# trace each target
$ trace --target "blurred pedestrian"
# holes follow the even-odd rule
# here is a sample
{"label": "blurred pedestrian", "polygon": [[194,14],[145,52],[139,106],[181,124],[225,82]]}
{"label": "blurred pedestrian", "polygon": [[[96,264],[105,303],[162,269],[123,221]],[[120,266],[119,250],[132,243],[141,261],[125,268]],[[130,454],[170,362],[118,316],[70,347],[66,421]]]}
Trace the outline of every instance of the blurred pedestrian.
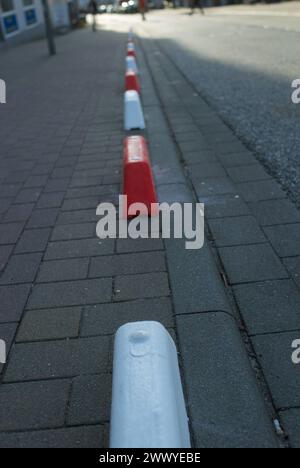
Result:
{"label": "blurred pedestrian", "polygon": [[147,0],[138,0],[139,6],[139,10],[141,14],[143,22],[144,21],[146,21],[147,2]]}
{"label": "blurred pedestrian", "polygon": [[93,17],[92,29],[94,33],[95,31],[96,33],[96,20],[98,12],[98,5],[96,0],[90,0],[89,6],[89,10]]}
{"label": "blurred pedestrian", "polygon": [[193,15],[195,11],[196,7],[198,7],[202,15],[204,15],[204,10],[202,4],[202,0],[190,0],[191,8],[190,16],[191,15]]}

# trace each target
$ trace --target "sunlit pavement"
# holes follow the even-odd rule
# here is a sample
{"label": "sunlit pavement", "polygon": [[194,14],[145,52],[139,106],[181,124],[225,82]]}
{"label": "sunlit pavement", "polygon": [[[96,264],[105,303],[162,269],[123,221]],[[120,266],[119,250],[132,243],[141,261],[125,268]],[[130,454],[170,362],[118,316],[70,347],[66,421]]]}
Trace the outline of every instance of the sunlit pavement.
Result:
{"label": "sunlit pavement", "polygon": [[134,26],[141,34],[150,35],[193,83],[202,96],[210,102],[240,137],[257,153],[259,158],[290,194],[300,203],[300,168],[299,163],[300,133],[300,107],[291,103],[291,82],[300,75],[298,59],[300,52],[300,20],[293,14],[299,15],[299,1],[286,4],[257,7],[230,7],[223,9],[207,9],[204,17],[198,13],[190,17],[187,10],[170,10],[151,12],[148,16],[148,20],[145,25],[138,15],[121,15],[103,16],[99,18],[100,28],[122,31],[130,25]]}

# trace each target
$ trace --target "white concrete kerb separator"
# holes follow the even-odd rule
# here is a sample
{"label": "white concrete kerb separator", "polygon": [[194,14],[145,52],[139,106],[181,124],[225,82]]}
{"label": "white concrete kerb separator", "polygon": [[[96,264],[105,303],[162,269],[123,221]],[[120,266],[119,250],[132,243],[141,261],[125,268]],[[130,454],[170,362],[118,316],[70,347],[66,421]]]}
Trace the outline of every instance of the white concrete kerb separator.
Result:
{"label": "white concrete kerb separator", "polygon": [[161,323],[149,321],[124,324],[116,333],[114,349],[113,382],[112,405],[110,439],[110,448],[190,448],[190,437],[186,410],[179,369],[176,347],[171,337]]}
{"label": "white concrete kerb separator", "polygon": [[124,126],[126,131],[134,130],[138,129],[142,130],[145,129],[145,123],[143,111],[140,98],[138,92],[134,90],[130,90],[125,92],[124,97]]}

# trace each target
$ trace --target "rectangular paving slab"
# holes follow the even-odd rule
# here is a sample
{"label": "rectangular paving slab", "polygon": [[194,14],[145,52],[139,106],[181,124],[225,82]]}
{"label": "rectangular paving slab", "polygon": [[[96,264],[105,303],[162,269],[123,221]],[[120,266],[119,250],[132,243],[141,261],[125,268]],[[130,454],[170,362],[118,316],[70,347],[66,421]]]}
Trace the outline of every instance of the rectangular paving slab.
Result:
{"label": "rectangular paving slab", "polygon": [[221,312],[215,313],[181,316],[177,318],[179,338],[183,362],[186,370],[185,378],[191,417],[191,426],[194,434],[196,446],[209,448],[218,447],[276,447],[276,442],[269,419],[259,393],[256,382],[242,345],[236,324],[232,318],[227,314]]}

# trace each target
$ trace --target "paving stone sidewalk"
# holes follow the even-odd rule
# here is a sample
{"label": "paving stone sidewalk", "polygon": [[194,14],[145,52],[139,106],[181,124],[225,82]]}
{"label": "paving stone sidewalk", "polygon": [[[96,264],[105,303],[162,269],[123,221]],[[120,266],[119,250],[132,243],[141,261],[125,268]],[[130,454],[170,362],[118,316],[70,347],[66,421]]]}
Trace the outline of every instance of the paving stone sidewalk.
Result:
{"label": "paving stone sidewalk", "polygon": [[171,132],[176,141],[177,153],[197,200],[205,203],[208,241],[213,252],[229,299],[267,404],[274,418],[279,420],[288,444],[293,447],[300,447],[300,402],[299,397],[300,367],[292,363],[292,342],[300,336],[300,213],[277,183],[266,171],[253,154],[196,91],[170,58],[162,42],[151,37],[150,27],[146,32],[137,26],[136,30],[140,37],[140,44],[144,53]]}
{"label": "paving stone sidewalk", "polygon": [[[125,321],[157,319],[169,329],[177,343],[194,446],[278,446],[271,418],[280,417],[292,445],[300,444],[296,417],[300,407],[296,394],[297,370],[290,363],[290,342],[299,330],[299,318],[294,306],[298,302],[297,275],[297,251],[282,260],[279,249],[290,252],[292,241],[275,247],[277,226],[272,217],[279,208],[274,204],[273,211],[263,204],[278,198],[285,207],[285,223],[290,223],[289,235],[297,236],[296,211],[277,186],[263,171],[212,111],[200,99],[196,106],[194,93],[165,56],[159,55],[152,41],[143,40],[148,66],[139,50],[143,84],[143,97],[152,162],[160,201],[191,201],[192,188],[206,204],[210,230],[203,249],[197,252],[185,251],[180,240],[99,240],[95,234],[97,204],[103,201],[116,202],[121,189],[122,169],[124,59],[128,29],[117,31],[102,30],[95,34],[86,29],[58,39],[58,56],[48,60],[43,42],[28,44],[2,53],[3,76],[8,86],[8,104],[0,107],[0,335],[9,345],[8,363],[1,369],[0,398],[0,447],[107,447],[110,410],[113,333]],[[243,324],[254,344],[272,394],[276,398],[271,410],[265,405],[239,333],[234,309],[225,292],[210,249],[213,234],[223,263],[219,263],[242,314]],[[217,222],[225,217],[228,224],[225,231]],[[254,206],[261,219],[256,223],[251,210]],[[284,328],[284,314],[289,316],[290,324]],[[211,136],[212,124],[218,126],[218,132]],[[248,236],[245,241],[235,220]],[[256,307],[260,300],[266,301],[263,309]],[[255,165],[243,173],[238,168]],[[236,198],[236,185],[243,195]],[[176,77],[176,83],[171,83],[170,73]],[[278,340],[275,349],[271,340]],[[276,284],[285,290],[281,294]],[[272,358],[278,352],[278,361]]]}
{"label": "paving stone sidewalk", "polygon": [[1,367],[0,402],[0,447],[107,447],[111,397],[112,337],[119,326],[129,321],[149,319],[158,320],[171,330],[174,326],[173,314],[163,245],[160,240],[145,242],[99,240],[96,236],[96,208],[101,201],[117,202],[121,184],[123,128],[123,85],[127,34],[84,30],[57,39],[58,55],[50,60],[46,54],[46,45],[43,40],[1,52],[1,77],[7,81],[7,104],[0,109],[0,217],[0,336],[8,345],[8,363]]}

